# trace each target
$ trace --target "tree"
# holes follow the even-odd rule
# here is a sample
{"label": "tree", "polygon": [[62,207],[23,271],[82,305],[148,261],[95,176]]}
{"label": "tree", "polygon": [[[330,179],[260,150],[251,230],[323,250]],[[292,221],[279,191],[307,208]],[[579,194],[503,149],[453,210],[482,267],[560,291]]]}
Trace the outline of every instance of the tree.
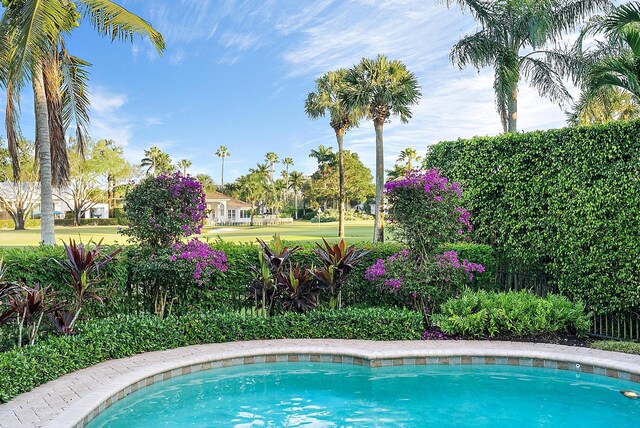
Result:
{"label": "tree", "polygon": [[583,92],[577,103],[573,105],[573,110],[567,113],[567,120],[569,124],[573,126],[584,125],[603,124],[618,120],[631,120],[640,117],[640,107],[638,98],[629,92],[615,87],[603,87],[598,90],[591,93]]}
{"label": "tree", "polygon": [[316,91],[309,93],[305,103],[305,112],[312,119],[317,119],[329,113],[331,126],[335,133],[338,146],[339,196],[339,203],[338,210],[339,214],[338,237],[345,237],[344,205],[346,201],[344,167],[343,138],[346,131],[358,125],[359,121],[363,116],[361,108],[347,108],[341,96],[346,84],[345,78],[347,74],[347,69],[340,69],[329,72],[316,80]]}
{"label": "tree", "polygon": [[292,171],[289,177],[289,188],[293,189],[294,195],[295,219],[298,219],[298,193],[301,191],[305,181],[303,173],[296,171]]}
{"label": "tree", "polygon": [[[95,145],[93,152],[99,157],[106,174],[107,202],[111,211],[117,207],[117,200],[116,195],[123,185],[135,178],[138,174],[139,170],[124,158],[124,151],[123,147],[112,140],[99,140]],[[125,195],[121,192],[121,198]]]}
{"label": "tree", "polygon": [[33,210],[39,199],[39,187],[37,177],[36,165],[34,163],[34,154],[35,148],[34,144],[20,139],[17,143],[19,164],[20,166],[18,180],[13,181],[13,171],[9,151],[0,146],[0,208],[4,209],[9,215],[14,223],[14,230],[24,230],[27,217]]}
{"label": "tree", "polygon": [[166,173],[172,172],[174,168],[172,161],[169,155],[158,148],[154,146],[149,149],[144,151],[145,157],[141,161],[141,167],[146,168],[146,173],[147,175],[151,174],[155,176]]}
{"label": "tree", "polygon": [[274,183],[274,165],[280,162],[277,154],[273,152],[269,152],[265,155],[265,159],[268,166],[269,172],[269,179],[270,183]]}
{"label": "tree", "polygon": [[[593,17],[582,31],[574,48],[581,67],[577,68],[576,79],[580,84],[582,91],[581,98],[574,107],[575,112],[598,105],[606,111],[617,106],[621,116],[637,116],[637,105],[640,99],[640,34],[640,3],[633,2],[616,7],[607,15]],[[596,46],[584,50],[583,41],[588,36],[600,35],[604,35],[606,40],[596,42]],[[630,94],[631,98],[621,95],[624,93]]]}
{"label": "tree", "polygon": [[[82,138],[82,129],[88,120],[85,110],[77,110],[78,106],[86,106],[86,87],[82,82],[87,73],[81,68],[89,64],[65,54],[60,55],[59,47],[64,46],[63,37],[80,24],[79,18],[83,16],[89,19],[99,34],[122,40],[133,39],[134,34],[148,37],[160,53],[165,47],[163,37],[144,20],[120,6],[108,0],[53,0],[49,1],[35,0],[8,0],[2,3],[5,8],[0,25],[0,55],[3,65],[0,75],[0,82],[7,90],[7,119],[10,150],[14,147],[18,132],[16,108],[18,96],[26,80],[31,80],[34,92],[34,106],[36,122],[36,143],[39,155],[42,217],[41,236],[45,244],[55,245],[53,218],[52,180],[58,178],[63,179],[66,165],[64,130],[73,119],[76,123],[77,135]],[[66,64],[67,78],[63,82],[58,71],[58,67]],[[18,163],[14,155],[14,166]],[[14,176],[18,173],[14,167]],[[57,170],[57,176],[51,174]]]}
{"label": "tree", "polygon": [[264,198],[267,192],[267,187],[262,174],[255,171],[240,177],[236,180],[238,185],[238,194],[239,198],[250,203],[252,208],[251,211],[250,225],[253,226],[254,222],[254,216],[256,209],[256,204]]}
{"label": "tree", "polygon": [[178,169],[182,169],[182,174],[186,176],[187,174],[187,169],[191,167],[192,166],[192,162],[191,161],[186,159],[182,159],[176,165]]}
{"label": "tree", "polygon": [[386,171],[387,177],[387,182],[402,177],[406,176],[407,172],[407,168],[405,165],[401,165],[397,163],[393,165],[393,169],[389,170]]}
{"label": "tree", "polygon": [[201,183],[203,188],[205,192],[208,192],[216,190],[216,186],[212,177],[206,174],[196,174],[196,179]]}
{"label": "tree", "polygon": [[412,161],[419,161],[421,158],[416,150],[412,148],[408,148],[401,151],[398,158],[398,162],[406,162],[406,172],[412,171]]}
{"label": "tree", "polygon": [[289,173],[289,167],[294,165],[294,162],[292,158],[291,157],[287,157],[282,160],[282,163],[285,168],[286,176],[283,175],[283,178],[288,179]]}
{"label": "tree", "polygon": [[562,81],[564,74],[568,72],[572,61],[569,57],[558,51],[550,50],[542,50],[545,45],[558,42],[564,33],[573,29],[593,13],[608,6],[608,0],[572,0],[561,1],[544,0],[540,1],[526,0],[484,1],[470,0],[445,0],[447,4],[458,3],[463,10],[467,9],[482,27],[477,33],[463,38],[452,48],[450,56],[452,63],[461,69],[470,65],[478,69],[485,67],[494,67],[494,88],[497,109],[505,132],[517,132],[517,113],[518,85],[521,79],[525,79],[541,96],[548,97],[552,102],[561,104],[571,99]]}
{"label": "tree", "polygon": [[323,145],[319,145],[317,150],[313,148],[308,156],[314,158],[317,160],[319,168],[326,166],[326,164],[330,162],[335,158],[335,154],[333,153],[333,149],[330,147],[326,147]]}
{"label": "tree", "polygon": [[224,162],[226,157],[230,157],[230,153],[227,148],[226,146],[221,145],[215,153],[216,155],[217,156],[221,158],[222,167],[221,170],[221,186],[224,187]]}
{"label": "tree", "polygon": [[410,106],[417,104],[421,95],[416,78],[401,61],[395,60],[390,61],[384,55],[379,55],[375,60],[364,58],[353,68],[348,71],[343,94],[344,103],[351,110],[364,111],[369,118],[373,120],[376,137],[376,206],[374,242],[384,242],[384,202],[383,198],[384,170],[383,125],[392,115],[399,116],[402,123],[406,123],[412,116]]}

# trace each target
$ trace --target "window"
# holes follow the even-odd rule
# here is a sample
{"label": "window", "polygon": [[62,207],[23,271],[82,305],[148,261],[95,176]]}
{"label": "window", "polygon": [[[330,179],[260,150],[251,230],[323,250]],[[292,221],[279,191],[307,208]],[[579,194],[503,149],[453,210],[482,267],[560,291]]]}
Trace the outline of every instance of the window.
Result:
{"label": "window", "polygon": [[228,219],[231,220],[235,220],[236,218],[236,211],[234,210],[228,210]]}
{"label": "window", "polygon": [[251,217],[250,210],[246,209],[242,209],[241,211],[240,209],[240,218],[243,219],[248,219]]}

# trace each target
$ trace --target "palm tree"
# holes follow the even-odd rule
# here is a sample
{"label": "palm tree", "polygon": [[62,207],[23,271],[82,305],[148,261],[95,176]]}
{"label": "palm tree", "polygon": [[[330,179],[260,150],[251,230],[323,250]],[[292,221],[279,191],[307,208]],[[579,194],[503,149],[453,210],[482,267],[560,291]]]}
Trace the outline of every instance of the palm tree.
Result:
{"label": "palm tree", "polygon": [[351,110],[366,112],[367,116],[373,120],[376,138],[376,206],[374,242],[384,242],[384,203],[383,199],[384,169],[383,129],[385,123],[391,115],[398,116],[402,123],[406,123],[412,116],[410,106],[417,104],[421,95],[416,78],[401,61],[395,60],[390,61],[384,55],[379,55],[375,60],[365,58],[347,73],[343,98],[345,105]]}
{"label": "palm tree", "polygon": [[596,91],[590,92],[583,92],[577,103],[573,105],[573,110],[567,113],[567,121],[571,126],[602,124],[608,123],[614,121],[621,120],[625,121],[640,118],[640,108],[639,99],[629,92],[615,87],[602,87]]}
{"label": "palm tree", "polygon": [[[2,3],[6,7],[0,22],[0,58],[3,64],[0,68],[0,82],[7,90],[7,95],[11,102],[7,104],[7,123],[17,123],[16,101],[25,81],[31,80],[34,91],[34,108],[36,123],[36,143],[39,155],[41,190],[41,238],[45,244],[55,245],[52,189],[55,179],[64,180],[68,166],[63,128],[59,122],[75,115],[77,127],[81,129],[83,117],[72,110],[64,110],[60,98],[68,97],[70,109],[74,109],[73,102],[78,103],[77,97],[86,97],[86,93],[78,92],[83,86],[68,86],[66,91],[60,91],[60,77],[56,70],[59,65],[60,48],[63,44],[63,36],[79,25],[81,16],[88,18],[98,33],[115,39],[130,40],[136,34],[149,37],[161,54],[165,47],[163,38],[151,25],[136,15],[109,0],[7,0]],[[15,134],[8,138],[17,142],[17,127],[11,124],[7,128],[8,134]]]}
{"label": "palm tree", "polygon": [[288,157],[287,157],[282,160],[282,164],[284,165],[286,172],[286,176],[283,175],[283,178],[287,178],[289,174],[289,167],[294,165],[294,162],[292,158]]}
{"label": "palm tree", "polygon": [[177,163],[177,167],[182,170],[183,175],[186,176],[187,174],[187,169],[191,167],[192,166],[192,162],[191,161],[186,159],[182,159]]}
{"label": "palm tree", "polygon": [[274,184],[274,165],[279,162],[279,158],[277,154],[273,152],[269,152],[265,155],[265,159],[269,167],[269,175],[270,183]]}
{"label": "palm tree", "polygon": [[495,69],[494,88],[497,109],[505,132],[517,132],[517,114],[518,84],[524,78],[542,96],[547,97],[554,103],[562,104],[571,98],[562,81],[564,74],[570,71],[572,61],[570,57],[558,51],[541,49],[546,45],[558,42],[565,32],[572,30],[585,19],[598,10],[607,9],[609,0],[518,1],[445,0],[446,4],[458,3],[463,10],[468,9],[481,26],[480,31],[462,39],[452,48],[450,57],[452,62],[461,69],[470,65],[478,69],[491,66]]}
{"label": "palm tree", "polygon": [[222,165],[221,172],[221,185],[223,188],[224,184],[224,161],[226,157],[230,157],[230,153],[227,148],[226,146],[221,145],[215,153],[215,155],[221,158]]}
{"label": "palm tree", "polygon": [[412,171],[412,161],[419,161],[421,158],[416,150],[412,148],[408,148],[401,151],[398,158],[398,162],[406,162],[406,172]]}
{"label": "palm tree", "polygon": [[318,168],[322,170],[327,164],[331,163],[335,159],[335,155],[331,147],[326,147],[323,145],[319,145],[317,150],[313,148],[308,156],[316,159],[318,164]]}
{"label": "palm tree", "polygon": [[395,179],[406,176],[408,170],[407,170],[406,166],[400,165],[396,163],[393,168],[394,169],[388,170],[386,171],[387,179],[387,181],[395,180]]}
{"label": "palm tree", "polygon": [[155,176],[161,173],[170,172],[173,168],[169,155],[158,148],[154,146],[144,151],[145,157],[141,161],[141,167],[146,168],[146,175],[152,174]]}
{"label": "palm tree", "polygon": [[294,195],[295,219],[298,219],[298,193],[302,188],[304,184],[304,176],[302,172],[296,171],[292,171],[289,177],[289,188],[293,189]]}
{"label": "palm tree", "polygon": [[309,93],[305,103],[305,112],[312,119],[317,119],[324,116],[328,111],[330,118],[330,125],[335,133],[338,146],[339,196],[338,210],[339,214],[339,224],[338,237],[345,237],[345,231],[344,206],[346,202],[344,176],[344,164],[343,141],[344,133],[349,129],[357,126],[362,115],[362,109],[350,109],[345,106],[341,96],[345,85],[346,69],[341,69],[329,72],[316,80],[316,92]]}
{"label": "palm tree", "polygon": [[[584,27],[575,49],[579,58],[583,64],[583,73],[579,80],[583,91],[582,96],[577,106],[597,102],[601,104],[612,101],[616,94],[626,93],[631,95],[636,108],[640,98],[640,3],[634,2],[615,7],[608,15],[595,17]],[[583,50],[582,42],[584,38],[596,34],[601,34],[605,35],[605,40],[597,44],[595,49]]]}
{"label": "palm tree", "polygon": [[240,198],[250,203],[252,208],[251,210],[250,225],[254,226],[254,216],[256,209],[256,203],[264,198],[266,194],[266,187],[263,178],[260,173],[252,172],[251,173],[240,177],[236,180],[238,186]]}

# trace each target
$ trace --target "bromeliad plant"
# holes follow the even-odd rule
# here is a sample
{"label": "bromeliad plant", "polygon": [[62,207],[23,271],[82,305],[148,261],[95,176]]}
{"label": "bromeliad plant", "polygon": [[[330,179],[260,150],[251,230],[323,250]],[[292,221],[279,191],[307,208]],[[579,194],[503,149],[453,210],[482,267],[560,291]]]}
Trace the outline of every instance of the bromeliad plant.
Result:
{"label": "bromeliad plant", "polygon": [[94,287],[100,280],[100,269],[113,260],[117,254],[121,252],[122,248],[117,249],[107,256],[102,256],[101,252],[102,248],[102,239],[94,247],[89,249],[82,243],[77,244],[75,240],[70,239],[69,245],[63,242],[66,252],[67,258],[63,263],[55,259],[52,260],[70,274],[71,279],[67,281],[73,291],[74,296],[71,311],[74,314],[68,326],[69,330],[72,330],[74,324],[77,320],[86,299],[93,299],[99,302],[103,302]]}
{"label": "bromeliad plant", "polygon": [[329,293],[330,297],[330,308],[333,309],[342,307],[341,296],[341,289],[348,276],[354,268],[370,251],[363,249],[359,249],[352,245],[347,247],[344,239],[332,246],[323,238],[324,247],[316,243],[317,248],[313,250],[321,263],[322,267],[312,270],[313,275]]}

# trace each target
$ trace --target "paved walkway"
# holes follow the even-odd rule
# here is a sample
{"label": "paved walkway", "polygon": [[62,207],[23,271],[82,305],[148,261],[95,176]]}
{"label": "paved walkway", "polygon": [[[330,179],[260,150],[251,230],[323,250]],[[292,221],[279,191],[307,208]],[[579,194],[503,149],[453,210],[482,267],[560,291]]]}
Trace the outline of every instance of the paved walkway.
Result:
{"label": "paved walkway", "polygon": [[19,396],[8,403],[0,405],[0,427],[82,427],[93,417],[119,399],[143,387],[168,378],[201,370],[232,365],[279,361],[321,361],[365,365],[373,367],[392,365],[427,364],[502,364],[547,367],[605,375],[640,382],[640,356],[569,346],[512,342],[480,341],[411,341],[379,342],[359,340],[283,340],[238,342],[192,346],[178,349],[140,354],[132,357],[109,361],[66,375]]}

